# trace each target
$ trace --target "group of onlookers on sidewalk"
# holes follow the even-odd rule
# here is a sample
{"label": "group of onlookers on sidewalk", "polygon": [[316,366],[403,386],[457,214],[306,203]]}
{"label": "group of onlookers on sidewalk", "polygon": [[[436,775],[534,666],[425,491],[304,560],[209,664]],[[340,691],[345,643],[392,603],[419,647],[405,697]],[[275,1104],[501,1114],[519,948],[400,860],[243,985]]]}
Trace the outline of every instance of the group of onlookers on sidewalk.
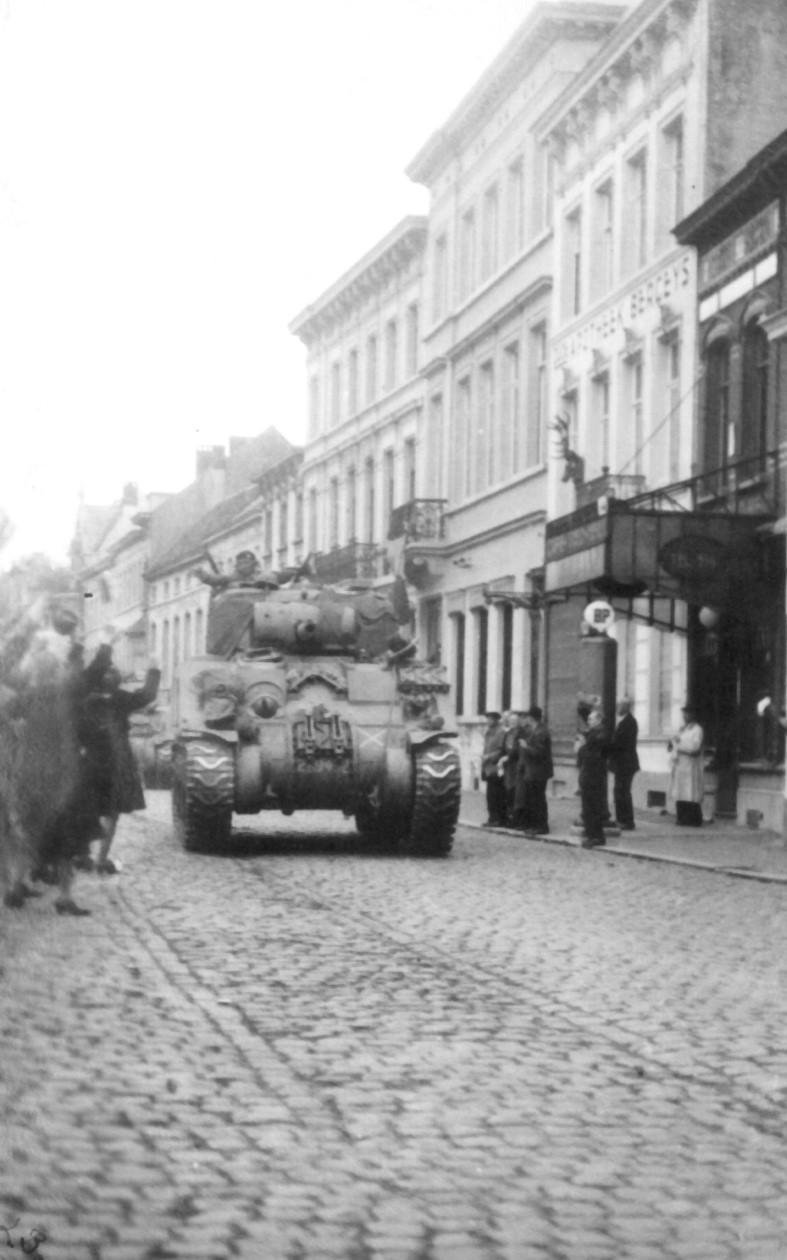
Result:
{"label": "group of onlookers on sidewalk", "polygon": [[[549,834],[547,784],[554,774],[551,737],[540,707],[535,705],[526,711],[488,712],[480,775],[485,784],[488,815],[486,826],[510,826],[532,836]],[[573,747],[577,763],[583,834],[581,847],[590,848],[605,845],[604,826],[612,821],[608,800],[608,773],[613,775],[614,818],[619,830],[635,831],[632,785],[640,764],[637,750],[638,726],[629,697],[617,702],[615,729],[607,730],[599,697],[580,697],[577,709],[577,732]],[[679,824],[699,826],[702,820],[704,734],[692,708],[682,709],[683,723],[667,745],[670,756],[670,791]]]}
{"label": "group of onlookers on sidewalk", "polygon": [[[71,890],[76,869],[94,869],[100,874],[115,874],[118,870],[109,853],[120,814],[144,808],[144,797],[129,735],[129,714],[155,701],[161,672],[152,666],[141,689],[124,690],[108,644],[100,647],[89,664],[85,663],[83,646],[76,641],[77,618],[70,609],[56,605],[12,618],[0,630],[0,879],[5,907],[20,909],[28,898],[42,895],[35,883],[57,884],[55,907],[58,913],[76,915],[90,913],[74,901]],[[89,846],[98,841],[98,855],[94,862]]]}

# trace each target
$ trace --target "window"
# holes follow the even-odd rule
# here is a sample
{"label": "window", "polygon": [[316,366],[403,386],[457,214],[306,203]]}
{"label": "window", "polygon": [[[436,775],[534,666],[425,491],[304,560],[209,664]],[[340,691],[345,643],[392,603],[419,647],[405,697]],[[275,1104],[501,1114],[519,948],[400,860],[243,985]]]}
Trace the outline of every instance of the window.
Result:
{"label": "window", "polygon": [[405,502],[412,502],[416,497],[416,445],[415,438],[408,438],[404,445],[404,464]]}
{"label": "window", "polygon": [[552,224],[554,168],[553,161],[546,145],[534,144],[532,153],[533,163],[533,174],[530,203],[531,235],[538,235]]}
{"label": "window", "polygon": [[520,348],[518,341],[509,344],[503,351],[502,365],[501,412],[501,472],[504,479],[520,470],[522,462],[521,415]]}
{"label": "window", "polygon": [[339,485],[338,478],[334,477],[330,479],[329,488],[329,548],[336,548],[339,544]]}
{"label": "window", "polygon": [[192,627],[192,620],[191,613],[187,612],[184,617],[183,653],[183,659],[188,660],[192,653],[192,645],[191,641]]}
{"label": "window", "polygon": [[157,630],[158,628],[156,623],[152,622],[150,626],[150,637],[151,655],[155,657],[157,654]]}
{"label": "window", "polygon": [[394,450],[389,448],[383,452],[383,514],[385,535],[387,535],[394,506],[395,488],[395,473]]}
{"label": "window", "polygon": [[501,706],[504,711],[511,708],[512,698],[513,627],[513,606],[509,604],[504,604],[501,611]]}
{"label": "window", "polygon": [[646,150],[642,149],[626,163],[626,229],[624,236],[627,271],[631,272],[641,267],[646,263],[648,255],[648,204],[647,155]]}
{"label": "window", "polygon": [[680,431],[681,409],[681,343],[679,337],[675,335],[670,337],[666,345],[667,371],[667,402],[669,410],[668,429],[668,475],[671,482],[680,478]]}
{"label": "window", "polygon": [[195,621],[195,655],[199,655],[203,653],[205,649],[204,630],[204,615],[203,610],[199,609],[196,614]]}
{"label": "window", "polygon": [[487,707],[487,686],[488,630],[489,614],[487,608],[480,608],[475,610],[476,630],[476,714],[485,714]]}
{"label": "window", "polygon": [[476,272],[476,226],[475,211],[471,208],[463,214],[460,226],[460,260],[459,291],[460,299],[466,298],[472,291],[475,286]]}
{"label": "window", "polygon": [[288,499],[285,493],[279,504],[279,534],[278,541],[279,549],[286,551],[289,541],[289,509]]}
{"label": "window", "polygon": [[730,344],[724,337],[713,342],[708,349],[706,360],[706,390],[703,441],[703,457],[704,471],[710,471],[725,466],[732,441],[732,427],[730,409]]}
{"label": "window", "polygon": [[376,504],[375,499],[375,471],[373,459],[369,458],[365,461],[364,472],[365,523],[366,533],[366,541],[370,544],[374,542]]}
{"label": "window", "polygon": [[456,413],[456,438],[453,455],[453,468],[454,492],[457,499],[464,500],[471,491],[472,460],[471,453],[471,422],[472,384],[470,376],[465,376],[457,384]]}
{"label": "window", "polygon": [[357,518],[357,511],[356,500],[357,496],[356,473],[355,467],[351,466],[348,470],[347,475],[346,531],[348,542],[356,542]]}
{"label": "window", "polygon": [[582,294],[582,219],[580,210],[576,210],[566,218],[566,273],[564,283],[564,314],[569,318],[579,313],[581,308]]}
{"label": "window", "polygon": [[318,375],[313,375],[310,380],[309,385],[309,419],[310,431],[313,436],[319,433],[320,423],[320,384]]}
{"label": "window", "polygon": [[593,430],[588,443],[588,451],[597,454],[600,471],[608,470],[610,463],[610,380],[608,372],[603,372],[594,378],[592,387],[593,403]]}
{"label": "window", "polygon": [[438,598],[424,600],[422,605],[425,636],[426,660],[431,664],[441,664],[442,651],[441,646],[441,602]]}
{"label": "window", "polygon": [[547,328],[544,323],[534,327],[530,333],[530,393],[531,397],[530,420],[527,436],[528,445],[526,454],[527,466],[532,467],[543,463],[547,420],[547,404],[548,372],[547,351],[548,343]]}
{"label": "window", "polygon": [[494,184],[485,191],[483,203],[482,248],[481,271],[481,279],[485,280],[495,273],[498,266],[499,201],[498,185]]}
{"label": "window", "polygon": [[494,481],[495,425],[495,380],[494,363],[490,360],[481,365],[479,373],[478,408],[472,454],[473,476],[473,488],[477,493],[484,490]]}
{"label": "window", "polygon": [[507,174],[506,195],[506,255],[510,258],[522,250],[524,243],[524,183],[523,162],[521,156],[509,165]]}
{"label": "window", "polygon": [[661,133],[661,154],[662,178],[660,182],[660,223],[662,242],[665,247],[673,243],[671,230],[685,215],[685,159],[684,126],[683,118],[679,115]]}
{"label": "window", "polygon": [[315,553],[318,547],[318,523],[317,492],[316,488],[310,488],[308,499],[309,503],[308,540],[308,548],[310,552]]}
{"label": "window", "polygon": [[264,513],[263,526],[263,546],[264,556],[269,566],[272,562],[273,546],[273,512],[272,508],[267,508]]}
{"label": "window", "polygon": [[171,678],[170,645],[170,624],[168,619],[165,619],[162,628],[162,651],[161,664],[164,684],[168,685]]}
{"label": "window", "polygon": [[419,346],[419,308],[417,303],[413,303],[408,307],[407,314],[406,372],[409,377],[416,374],[418,370]]}
{"label": "window", "polygon": [[304,497],[302,491],[297,491],[295,501],[295,518],[294,541],[300,544],[303,540],[304,518]]}
{"label": "window", "polygon": [[397,384],[398,330],[396,320],[389,320],[386,325],[385,336],[386,357],[385,372],[385,386],[387,390],[392,390]]}
{"label": "window", "polygon": [[348,386],[347,393],[348,415],[353,417],[359,409],[359,397],[358,384],[359,368],[358,361],[359,357],[357,348],[352,348],[348,357]]}
{"label": "window", "polygon": [[613,219],[614,206],[613,185],[610,180],[596,190],[594,200],[594,244],[593,259],[594,297],[600,297],[607,293],[614,283],[614,252]]}
{"label": "window", "polygon": [[458,717],[464,714],[464,684],[465,662],[465,615],[461,614],[452,614],[452,619],[454,634],[454,658],[455,662],[454,681],[454,692],[455,712]]}
{"label": "window", "polygon": [[448,244],[446,235],[442,234],[434,241],[433,256],[433,291],[432,295],[433,309],[433,319],[436,321],[442,318],[446,313],[448,301]]}
{"label": "window", "polygon": [[634,354],[628,363],[629,419],[629,430],[632,436],[633,446],[632,457],[633,471],[635,475],[641,475],[643,471],[644,421],[643,376],[643,364],[641,354]]}
{"label": "window", "polygon": [[443,438],[444,418],[443,393],[436,393],[430,397],[428,406],[427,457],[425,462],[426,492],[432,497],[440,497],[442,485]]}
{"label": "window", "polygon": [[172,651],[173,671],[176,665],[180,662],[181,656],[180,629],[180,617],[176,616],[173,621]]}
{"label": "window", "polygon": [[331,369],[331,423],[334,427],[340,422],[341,416],[341,367],[339,362],[333,362]]}
{"label": "window", "polygon": [[769,365],[769,344],[767,336],[755,319],[746,325],[743,341],[743,388],[741,426],[741,455],[746,458],[764,454],[768,446],[767,413]]}
{"label": "window", "polygon": [[366,400],[368,404],[375,400],[377,393],[377,351],[378,343],[376,335],[372,335],[367,338],[366,355]]}

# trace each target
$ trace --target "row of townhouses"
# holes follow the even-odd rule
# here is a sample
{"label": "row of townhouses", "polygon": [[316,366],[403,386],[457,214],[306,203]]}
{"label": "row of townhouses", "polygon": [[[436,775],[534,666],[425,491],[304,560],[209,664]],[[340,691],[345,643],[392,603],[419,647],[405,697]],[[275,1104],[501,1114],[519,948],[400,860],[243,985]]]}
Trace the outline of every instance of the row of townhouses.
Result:
{"label": "row of townhouses", "polygon": [[[404,564],[421,654],[447,668],[467,784],[477,776],[485,711],[543,704],[555,737],[559,779],[571,784],[577,694],[588,689],[632,697],[640,726],[639,803],[659,805],[668,784],[666,742],[687,699],[698,707],[717,784],[716,810],[781,828],[784,798],[783,739],[776,719],[785,699],[784,449],[787,444],[787,297],[784,292],[787,163],[787,7],[779,0],[642,0],[632,3],[556,0],[539,4],[406,171],[429,194],[429,214],[406,218],[290,323],[306,348],[308,430],[302,450],[271,429],[253,441],[203,453],[195,485],[161,503],[132,503],[133,491],[99,523],[84,508],[75,547],[90,636],[117,625],[132,670],[144,649],[162,657],[165,688],[179,659],[203,648],[207,593],[192,572],[207,552],[221,568],[243,544],[274,570],[314,556],[321,576],[391,582],[392,565]],[[589,606],[608,631],[590,634]]]}

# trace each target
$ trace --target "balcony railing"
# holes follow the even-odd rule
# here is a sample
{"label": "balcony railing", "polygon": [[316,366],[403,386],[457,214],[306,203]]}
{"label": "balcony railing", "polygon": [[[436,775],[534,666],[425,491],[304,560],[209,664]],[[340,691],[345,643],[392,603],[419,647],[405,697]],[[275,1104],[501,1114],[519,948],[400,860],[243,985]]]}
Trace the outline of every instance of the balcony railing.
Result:
{"label": "balcony railing", "polygon": [[390,516],[388,537],[390,541],[404,536],[406,542],[423,541],[440,541],[444,535],[444,521],[443,510],[446,500],[442,499],[414,499],[394,509]]}
{"label": "balcony railing", "polygon": [[679,510],[728,512],[735,515],[748,514],[771,516],[779,515],[781,500],[779,451],[773,450],[702,473],[688,479],[633,497],[630,501],[632,507],[638,510],[675,511]]}
{"label": "balcony railing", "polygon": [[623,499],[629,499],[642,493],[645,487],[645,478],[641,475],[612,474],[603,471],[601,475],[579,485],[577,489],[576,503],[578,508],[598,500],[605,496]]}
{"label": "balcony railing", "polygon": [[317,554],[313,561],[315,573],[319,580],[326,582],[336,582],[351,579],[373,579],[382,575],[381,549],[374,544],[366,544],[354,542],[328,552]]}

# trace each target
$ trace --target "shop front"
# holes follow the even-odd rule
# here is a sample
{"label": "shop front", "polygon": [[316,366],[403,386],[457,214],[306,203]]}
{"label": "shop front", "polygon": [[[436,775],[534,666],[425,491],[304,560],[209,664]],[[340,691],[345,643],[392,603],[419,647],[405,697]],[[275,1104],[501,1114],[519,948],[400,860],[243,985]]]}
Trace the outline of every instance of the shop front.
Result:
{"label": "shop front", "polygon": [[[778,515],[777,460],[773,457],[738,462],[716,472],[630,499],[602,498],[546,525],[545,592],[547,607],[547,703],[557,748],[568,761],[576,722],[577,695],[584,689],[583,608],[601,597],[613,607],[618,623],[650,627],[669,651],[650,652],[650,670],[657,672],[661,658],[668,660],[667,673],[680,659],[684,676],[677,681],[681,702],[694,705],[705,731],[707,763],[718,778],[716,813],[740,818],[756,808],[770,826],[771,804],[781,797],[783,773],[777,769],[782,750],[777,711],[765,701],[783,695],[784,537],[772,529]],[[656,677],[644,680],[657,698],[664,686]],[[669,639],[684,639],[681,653],[671,651]],[[667,762],[661,770],[661,793],[667,789]],[[656,790],[658,774],[642,779]],[[617,678],[633,676],[623,665]],[[739,801],[742,777],[746,788]]]}

